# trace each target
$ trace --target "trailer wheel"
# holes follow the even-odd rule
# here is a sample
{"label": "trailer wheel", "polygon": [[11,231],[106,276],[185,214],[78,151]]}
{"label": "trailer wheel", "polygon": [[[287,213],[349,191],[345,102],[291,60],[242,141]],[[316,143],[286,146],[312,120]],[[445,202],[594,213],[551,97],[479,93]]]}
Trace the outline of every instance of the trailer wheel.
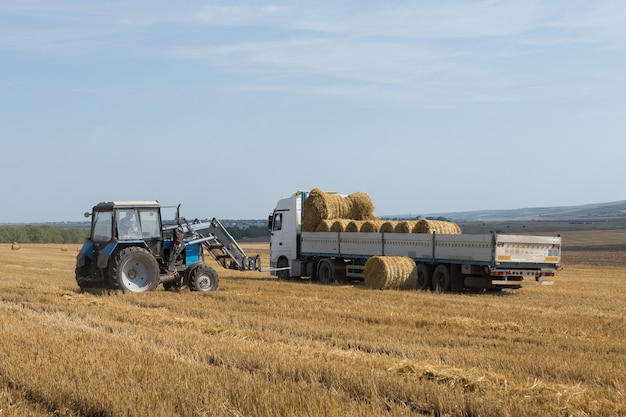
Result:
{"label": "trailer wheel", "polygon": [[432,290],[432,268],[428,265],[420,263],[416,266],[417,276],[417,289],[424,290]]}
{"label": "trailer wheel", "polygon": [[450,270],[448,266],[444,264],[439,264],[435,269],[433,273],[432,278],[433,289],[438,292],[449,292],[451,289],[451,279]]}
{"label": "trailer wheel", "polygon": [[153,291],[159,285],[159,268],[156,260],[152,254],[144,248],[140,247],[128,247],[121,250],[113,259],[109,272],[109,277],[112,282],[116,282],[118,287],[123,291],[140,292]]}
{"label": "trailer wheel", "polygon": [[211,267],[203,264],[198,266],[191,271],[189,275],[189,287],[191,291],[195,291],[204,292],[216,290],[218,287],[218,275],[216,271]]}
{"label": "trailer wheel", "polygon": [[323,259],[318,263],[317,270],[317,276],[320,283],[327,284],[333,283],[335,280],[335,266],[333,262],[327,259]]}

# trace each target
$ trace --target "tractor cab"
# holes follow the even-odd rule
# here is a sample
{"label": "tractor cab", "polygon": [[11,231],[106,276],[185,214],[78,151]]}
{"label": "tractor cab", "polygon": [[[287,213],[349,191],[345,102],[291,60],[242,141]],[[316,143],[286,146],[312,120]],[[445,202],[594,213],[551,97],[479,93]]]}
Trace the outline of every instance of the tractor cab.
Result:
{"label": "tractor cab", "polygon": [[162,257],[162,243],[163,239],[160,206],[157,201],[116,201],[114,202],[103,202],[93,207],[90,239],[97,249],[102,249],[113,241],[128,244],[136,244],[140,241],[147,246],[155,257]]}

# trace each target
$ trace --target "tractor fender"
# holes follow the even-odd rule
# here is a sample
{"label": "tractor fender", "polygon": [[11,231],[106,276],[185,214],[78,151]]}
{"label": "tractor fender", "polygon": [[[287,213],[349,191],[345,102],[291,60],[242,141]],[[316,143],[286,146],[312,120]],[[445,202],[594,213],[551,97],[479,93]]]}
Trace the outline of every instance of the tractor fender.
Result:
{"label": "tractor fender", "polygon": [[110,256],[114,253],[119,243],[115,241],[110,243],[101,250],[99,251],[97,261],[97,267],[101,269],[107,268]]}
{"label": "tractor fender", "polygon": [[78,268],[82,267],[87,263],[86,259],[94,260],[94,244],[90,241],[86,241],[81,248],[76,258],[76,265]]}
{"label": "tractor fender", "polygon": [[88,259],[94,260],[94,246],[93,242],[89,241],[86,241],[82,246],[77,256],[77,263],[82,262],[81,266],[83,265],[85,261],[85,257],[90,258]]}
{"label": "tractor fender", "polygon": [[134,241],[125,241],[121,243],[117,241],[113,241],[111,242],[101,250],[99,251],[97,259],[97,267],[101,269],[107,268],[109,263],[109,258],[114,255],[119,251],[127,247],[142,247],[146,249],[149,249],[145,241],[141,240]]}
{"label": "tractor fender", "polygon": [[185,273],[187,276],[196,268],[201,265],[202,265],[206,264],[202,261],[197,261],[199,262],[195,262],[188,265],[185,271]]}

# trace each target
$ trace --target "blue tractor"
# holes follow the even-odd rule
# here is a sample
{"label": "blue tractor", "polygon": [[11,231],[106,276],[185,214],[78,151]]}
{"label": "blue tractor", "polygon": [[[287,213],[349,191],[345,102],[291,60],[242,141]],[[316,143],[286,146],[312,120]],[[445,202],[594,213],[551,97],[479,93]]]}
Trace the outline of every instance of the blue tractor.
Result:
{"label": "blue tractor", "polygon": [[214,268],[205,263],[205,254],[209,254],[224,268],[242,270],[261,270],[260,256],[248,257],[234,239],[217,219],[206,222],[195,220],[190,222],[180,216],[180,204],[176,209],[176,219],[166,226],[161,218],[161,207],[158,201],[115,201],[98,203],[90,213],[85,213],[85,217],[91,217],[91,233],[77,255],[76,270],[76,280],[79,288],[111,288],[134,292],[154,291],[161,283],[167,291],[188,288],[192,291],[210,291],[218,289],[218,275]]}

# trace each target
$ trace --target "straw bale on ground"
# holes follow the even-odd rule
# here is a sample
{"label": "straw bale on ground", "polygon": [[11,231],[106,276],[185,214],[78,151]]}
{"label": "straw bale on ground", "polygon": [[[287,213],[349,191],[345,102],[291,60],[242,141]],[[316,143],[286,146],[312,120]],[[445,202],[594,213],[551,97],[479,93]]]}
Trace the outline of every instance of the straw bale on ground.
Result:
{"label": "straw bale on ground", "polygon": [[317,188],[313,188],[304,202],[302,226],[302,231],[315,231],[319,223],[324,220],[338,219],[361,220],[377,219],[374,213],[374,206],[369,196],[365,193],[359,192],[351,194],[345,197],[338,194],[327,193]]}
{"label": "straw bale on ground", "polygon": [[457,223],[452,222],[435,220],[419,219],[415,224],[412,230],[413,233],[421,233],[454,234],[461,234],[461,230]]}
{"label": "straw bale on ground", "polygon": [[365,265],[364,274],[364,282],[366,287],[376,289],[415,289],[417,285],[417,274],[415,262],[410,257],[387,256],[375,256],[368,259]]}

